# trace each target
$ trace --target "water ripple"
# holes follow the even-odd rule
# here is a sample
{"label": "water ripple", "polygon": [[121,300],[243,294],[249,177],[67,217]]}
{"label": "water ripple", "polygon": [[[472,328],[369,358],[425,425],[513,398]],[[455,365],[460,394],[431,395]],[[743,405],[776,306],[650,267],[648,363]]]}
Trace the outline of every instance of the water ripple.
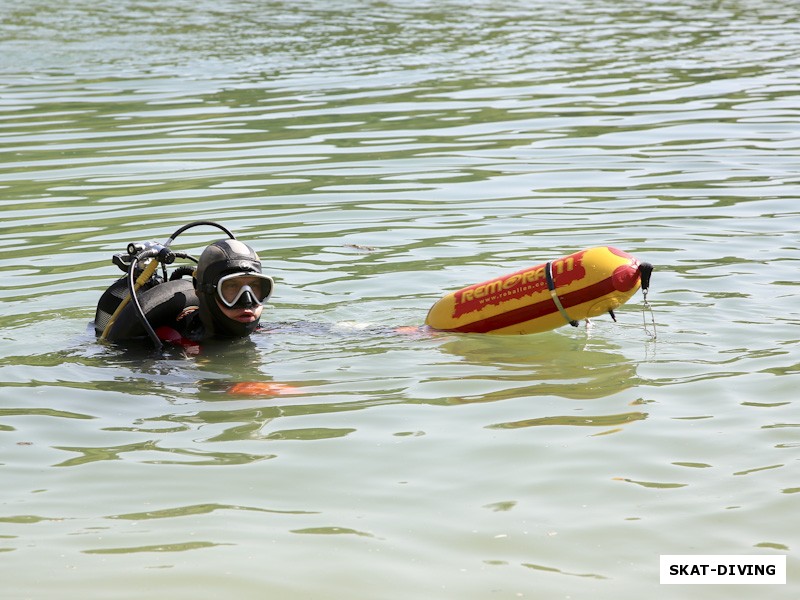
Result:
{"label": "water ripple", "polygon": [[[0,9],[4,40],[0,71],[0,434],[5,442],[0,543],[12,588],[22,595],[99,598],[148,586],[178,598],[191,577],[198,596],[322,597],[346,588],[348,597],[460,597],[537,594],[605,595],[610,581],[621,600],[648,594],[655,566],[642,558],[665,552],[792,552],[785,525],[798,490],[791,466],[797,447],[794,390],[798,336],[798,93],[800,57],[796,3],[786,0],[717,3],[589,0],[534,5],[516,0],[381,2],[178,0],[157,6],[133,0],[32,1]],[[119,273],[109,259],[133,240],[162,239],[190,219],[218,219],[257,249],[277,282],[263,334],[246,343],[192,357],[98,344],[89,325],[100,293]],[[659,332],[655,341],[643,332],[641,295],[617,312],[618,321],[517,339],[397,333],[395,327],[420,325],[433,301],[445,292],[594,245],[616,245],[657,266],[649,299]],[[216,234],[199,230],[179,239],[180,249],[196,253]],[[30,564],[52,564],[50,579],[31,575]],[[103,582],[70,575],[103,572]]]}

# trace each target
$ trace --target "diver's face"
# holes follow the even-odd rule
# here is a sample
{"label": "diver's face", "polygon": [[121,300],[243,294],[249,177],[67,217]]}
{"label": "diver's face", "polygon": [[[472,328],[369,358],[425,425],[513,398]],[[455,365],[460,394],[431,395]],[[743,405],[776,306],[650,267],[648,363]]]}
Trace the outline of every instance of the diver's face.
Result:
{"label": "diver's face", "polygon": [[231,308],[224,306],[217,298],[216,302],[222,313],[228,318],[234,321],[247,324],[259,319],[262,313],[263,307],[262,305],[256,305],[244,308]]}

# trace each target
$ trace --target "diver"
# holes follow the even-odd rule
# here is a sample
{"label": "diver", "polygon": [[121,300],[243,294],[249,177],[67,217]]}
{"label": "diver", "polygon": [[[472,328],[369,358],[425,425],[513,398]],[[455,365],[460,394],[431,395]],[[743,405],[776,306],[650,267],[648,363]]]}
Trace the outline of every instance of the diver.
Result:
{"label": "diver", "polygon": [[[113,342],[122,342],[150,337],[158,350],[164,342],[182,346],[191,353],[199,351],[199,342],[211,339],[228,339],[245,338],[258,329],[265,302],[270,298],[274,285],[273,279],[263,273],[260,259],[252,248],[237,239],[224,227],[212,222],[196,222],[183,227],[164,243],[129,244],[127,255],[118,254],[113,257],[114,263],[127,272],[127,276],[120,279],[105,291],[98,303],[95,321],[95,331],[98,336]],[[213,225],[228,233],[229,238],[216,241],[205,248],[198,260],[187,254],[172,251],[169,246],[176,236],[195,225]],[[184,266],[176,268],[168,280],[165,266],[176,258],[187,258],[197,263],[195,268]],[[162,276],[155,273],[160,263],[162,267]],[[192,274],[191,282],[181,277]]]}
{"label": "diver", "polygon": [[274,283],[271,277],[262,274],[261,263],[255,251],[245,244],[236,240],[220,240],[207,247],[200,256],[194,279],[194,286],[198,299],[198,309],[190,314],[197,314],[196,323],[190,330],[192,339],[204,339],[210,337],[244,337],[255,331],[258,327],[264,304],[271,295]]}

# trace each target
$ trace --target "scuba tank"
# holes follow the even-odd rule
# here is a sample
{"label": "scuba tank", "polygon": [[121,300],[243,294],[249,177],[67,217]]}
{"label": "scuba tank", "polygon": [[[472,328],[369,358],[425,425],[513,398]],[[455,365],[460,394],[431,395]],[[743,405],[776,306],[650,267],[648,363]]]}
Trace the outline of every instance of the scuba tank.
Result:
{"label": "scuba tank", "polygon": [[[128,276],[118,278],[102,295],[97,306],[94,322],[95,334],[100,337],[108,326],[114,314],[122,302],[129,296]],[[112,262],[124,272],[128,272],[133,257],[138,253],[136,248],[154,247],[156,242],[139,243],[130,243],[126,253],[120,253],[112,255]],[[154,273],[135,291],[143,292],[163,282],[164,278]],[[134,278],[137,279],[141,276],[144,269],[138,265],[134,272]]]}

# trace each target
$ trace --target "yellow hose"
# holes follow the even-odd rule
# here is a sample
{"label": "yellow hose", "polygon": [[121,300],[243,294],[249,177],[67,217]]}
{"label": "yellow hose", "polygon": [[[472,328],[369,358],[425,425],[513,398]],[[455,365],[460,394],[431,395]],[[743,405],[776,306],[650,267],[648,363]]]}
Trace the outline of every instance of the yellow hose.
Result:
{"label": "yellow hose", "polygon": [[[153,258],[135,282],[134,288],[134,292],[138,290],[142,285],[148,281],[155,271],[158,265],[158,260],[154,259]],[[100,338],[101,339],[106,339],[119,314],[130,300],[130,293],[128,296],[122,300],[111,317]]]}

